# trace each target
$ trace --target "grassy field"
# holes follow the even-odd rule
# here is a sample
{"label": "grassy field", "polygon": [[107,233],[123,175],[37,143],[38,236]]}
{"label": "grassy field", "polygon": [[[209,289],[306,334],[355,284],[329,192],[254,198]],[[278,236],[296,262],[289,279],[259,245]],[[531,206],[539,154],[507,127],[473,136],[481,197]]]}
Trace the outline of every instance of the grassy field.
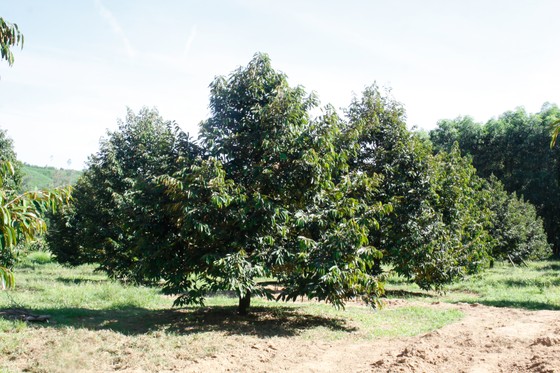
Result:
{"label": "grassy field", "polygon": [[[162,295],[157,289],[125,285],[109,280],[105,275],[94,272],[91,266],[68,268],[49,262],[48,254],[32,253],[16,270],[16,290],[0,293],[0,372],[23,371],[59,371],[61,361],[66,370],[115,370],[125,366],[140,370],[154,371],[165,370],[181,361],[203,359],[239,345],[251,345],[260,340],[288,341],[295,344],[309,341],[358,342],[381,338],[395,338],[422,334],[458,320],[463,316],[460,311],[443,307],[428,307],[428,302],[474,302],[491,305],[518,307],[533,309],[560,309],[560,264],[556,262],[530,263],[528,269],[503,265],[450,287],[444,294],[422,291],[397,277],[391,277],[387,289],[389,298],[406,298],[413,301],[403,306],[375,310],[356,304],[349,304],[345,310],[337,310],[330,306],[315,302],[278,303],[255,299],[249,317],[235,315],[237,299],[225,296],[211,297],[204,308],[172,308],[173,298]],[[47,324],[29,324],[9,318],[15,308],[25,309],[33,313],[50,315],[52,321]]]}
{"label": "grassy field", "polygon": [[[156,331],[190,333],[200,333],[220,329],[241,334],[256,334],[264,336],[287,335],[298,335],[305,338],[313,338],[317,332],[322,338],[337,339],[350,336],[358,338],[390,337],[412,335],[436,329],[459,318],[460,313],[452,311],[434,311],[424,307],[414,306],[397,309],[373,310],[365,306],[351,304],[344,310],[337,310],[331,306],[316,302],[276,303],[257,298],[252,301],[251,315],[246,318],[236,316],[237,298],[225,296],[217,296],[209,298],[205,307],[172,308],[173,298],[162,294],[155,288],[129,286],[110,280],[103,274],[94,272],[92,265],[69,268],[48,262],[48,255],[33,252],[16,271],[17,286],[15,290],[0,294],[0,309],[19,308],[30,310],[35,314],[50,314],[57,327],[87,328],[93,330],[107,329],[127,334],[135,334]],[[10,322],[2,321],[5,331]]]}
{"label": "grassy field", "polygon": [[427,302],[478,303],[490,306],[509,307],[537,310],[543,309],[552,310],[560,310],[560,262],[554,261],[543,261],[539,262],[529,262],[527,267],[523,266],[514,267],[508,263],[497,263],[494,268],[468,278],[455,284],[446,287],[442,293],[422,291],[416,285],[407,283],[404,279],[397,276],[392,276],[388,278],[387,292],[388,298],[404,298]]}
{"label": "grassy field", "polygon": [[22,168],[23,174],[23,186],[24,190],[34,190],[39,189],[39,190],[75,184],[82,172],[82,171],[67,169],[59,169],[52,167],[45,167],[23,164]]}

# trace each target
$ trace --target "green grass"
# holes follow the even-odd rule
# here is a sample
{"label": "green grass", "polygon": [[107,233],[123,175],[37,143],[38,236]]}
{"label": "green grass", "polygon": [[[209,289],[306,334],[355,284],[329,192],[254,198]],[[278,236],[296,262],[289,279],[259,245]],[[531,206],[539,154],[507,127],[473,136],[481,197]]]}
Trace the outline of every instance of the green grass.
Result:
{"label": "green grass", "polygon": [[[158,289],[138,286],[129,286],[109,280],[104,274],[94,272],[92,265],[69,268],[50,262],[44,254],[31,253],[15,271],[17,289],[0,293],[0,371],[40,371],[59,372],[71,370],[94,371],[109,371],[123,369],[142,371],[192,370],[192,361],[212,359],[219,355],[252,353],[253,358],[260,353],[263,343],[278,348],[290,346],[292,352],[323,340],[335,344],[359,343],[374,339],[412,336],[432,331],[461,319],[461,311],[446,307],[430,307],[429,302],[469,302],[534,309],[560,309],[559,278],[560,262],[530,263],[528,268],[499,264],[493,269],[446,288],[445,294],[423,291],[394,275],[387,284],[388,298],[408,298],[411,302],[396,302],[402,305],[375,310],[356,304],[348,304],[345,310],[338,310],[328,305],[316,302],[277,303],[253,298],[249,316],[236,315],[237,298],[222,295],[209,298],[205,307],[172,308],[173,298],[162,295]],[[8,318],[18,306],[36,314],[52,316],[49,324],[29,324]]]}
{"label": "green grass", "polygon": [[[54,263],[49,263],[42,265],[38,263],[34,266],[26,266],[27,258],[21,267],[16,268],[15,272],[16,278],[16,289],[10,291],[11,296],[21,308],[44,310],[49,309],[103,309],[107,310],[131,307],[140,307],[150,309],[168,307],[172,304],[167,297],[162,296],[157,289],[135,286],[129,286],[110,280],[103,274],[94,272],[93,266],[82,266],[74,268],[64,267]],[[4,298],[4,305],[0,299],[0,307],[7,306]]]}
{"label": "green grass", "polygon": [[[15,307],[27,309],[34,313],[51,315],[56,327],[86,328],[92,330],[108,329],[131,335],[159,331],[178,334],[193,334],[219,331],[239,335],[252,335],[262,337],[285,336],[300,336],[304,338],[340,339],[347,338],[365,339],[414,335],[436,329],[461,317],[461,313],[454,310],[433,309],[420,306],[413,306],[391,309],[374,310],[368,307],[350,304],[345,310],[338,310],[329,305],[315,302],[277,303],[258,298],[253,300],[250,315],[246,318],[236,315],[237,298],[218,296],[209,298],[205,307],[194,307],[179,309],[172,307],[173,297],[163,296],[157,288],[130,286],[108,279],[104,274],[95,272],[93,266],[82,266],[74,268],[65,267],[49,262],[43,253],[31,253],[16,270],[16,289],[0,295],[0,311]],[[4,320],[0,330],[15,329],[21,327]],[[34,265],[26,265],[32,259]]]}
{"label": "green grass", "polygon": [[[462,302],[533,309],[560,309],[560,263],[551,261],[529,263],[529,267],[514,267],[500,262],[492,269],[447,287],[443,293],[424,291],[396,276],[390,276],[386,289],[388,298],[405,298],[419,302],[403,307],[374,310],[367,307],[349,304],[345,310],[338,310],[328,305],[315,302],[279,303],[258,299],[253,300],[252,314],[248,320],[235,314],[237,299],[224,296],[211,297],[207,301],[207,307],[172,308],[173,298],[162,295],[157,288],[126,285],[109,279],[102,273],[94,272],[93,266],[65,267],[50,262],[49,253],[32,251],[16,270],[16,290],[0,293],[0,310],[17,306],[38,313],[52,315],[57,327],[83,327],[95,330],[109,329],[131,334],[160,330],[175,333],[198,333],[223,329],[235,334],[300,335],[309,338],[318,333],[326,338],[339,339],[349,335],[360,338],[393,337],[415,335],[436,329],[462,317],[458,311],[437,309],[422,306],[422,302]],[[1,319],[0,330],[14,329],[17,325]]]}
{"label": "green grass", "polygon": [[23,177],[23,185],[25,190],[48,189],[55,187],[70,185],[74,184],[82,173],[82,171],[67,169],[59,169],[52,167],[44,167],[25,164],[22,165]]}
{"label": "green grass", "polygon": [[[368,339],[384,337],[404,337],[417,335],[435,330],[462,318],[463,314],[457,310],[435,310],[419,305],[413,305],[395,308],[386,308],[372,312],[368,307],[348,306],[346,316],[353,324],[357,326],[356,331],[362,339]],[[302,308],[307,309],[308,313],[321,315],[327,317],[340,317],[340,312],[333,308],[327,308],[321,304],[307,304]],[[331,333],[333,339],[338,339],[344,337],[340,334]],[[304,334],[309,338],[314,339],[316,334],[312,332]]]}
{"label": "green grass", "polygon": [[47,251],[31,251],[22,259],[20,265],[23,266],[30,266],[46,264],[52,262],[52,254]]}
{"label": "green grass", "polygon": [[430,302],[434,301],[476,303],[492,306],[510,307],[534,310],[544,309],[553,310],[560,310],[560,261],[543,261],[541,262],[529,262],[527,267],[523,266],[514,267],[508,263],[497,263],[494,268],[468,278],[455,284],[446,287],[441,294],[435,292],[425,291],[397,276],[391,276],[388,281],[387,290],[389,298],[406,298]]}

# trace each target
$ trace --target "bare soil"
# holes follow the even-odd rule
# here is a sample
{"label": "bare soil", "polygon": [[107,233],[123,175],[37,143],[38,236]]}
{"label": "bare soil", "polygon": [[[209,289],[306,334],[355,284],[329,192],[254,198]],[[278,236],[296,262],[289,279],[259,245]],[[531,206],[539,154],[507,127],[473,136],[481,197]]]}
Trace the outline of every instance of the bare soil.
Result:
{"label": "bare soil", "polygon": [[[438,303],[430,307],[457,307],[466,314],[462,320],[430,333],[409,338],[381,339],[363,343],[310,341],[291,343],[289,339],[272,339],[268,341],[259,341],[249,346],[241,345],[224,353],[216,354],[185,368],[194,372],[250,371],[257,372],[449,372],[560,372],[560,311],[529,311],[516,309],[489,307],[477,304],[464,304],[454,305]],[[400,306],[394,304],[389,307]]]}
{"label": "bare soil", "polygon": [[[0,372],[106,372],[110,371],[133,372],[431,372],[560,372],[560,311],[530,311],[517,309],[489,307],[477,304],[456,304],[436,303],[431,305],[421,304],[426,307],[461,309],[465,317],[436,331],[414,337],[370,340],[346,338],[332,341],[316,340],[288,335],[262,336],[257,333],[239,334],[227,329],[227,323],[220,323],[219,331],[181,336],[180,330],[174,339],[164,333],[140,331],[138,335],[126,335],[107,330],[95,330],[84,328],[61,328],[33,327],[21,334],[17,347],[8,345],[0,349]],[[388,304],[389,308],[411,305],[407,301],[397,300]],[[257,324],[256,328],[266,327],[266,323]]]}

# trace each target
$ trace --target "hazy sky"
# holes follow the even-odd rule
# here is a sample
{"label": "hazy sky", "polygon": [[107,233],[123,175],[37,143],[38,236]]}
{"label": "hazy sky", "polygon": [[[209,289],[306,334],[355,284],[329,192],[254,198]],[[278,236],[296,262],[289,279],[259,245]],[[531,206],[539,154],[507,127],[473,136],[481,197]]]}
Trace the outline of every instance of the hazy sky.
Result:
{"label": "hazy sky", "polygon": [[32,164],[82,169],[88,156],[97,151],[100,138],[116,127],[118,118],[124,118],[127,106],[136,111],[143,106],[156,107],[165,119],[174,120],[186,131],[196,134],[198,123],[208,116],[208,85],[216,75],[226,75],[239,66],[247,64],[257,51],[269,53],[274,67],[288,74],[290,82],[317,92],[322,102],[345,108],[353,95],[374,82],[392,88],[392,95],[406,106],[409,126],[431,129],[439,119],[469,115],[481,122],[522,105],[530,112],[538,111],[544,102],[560,103],[560,31],[557,18],[560,13],[560,1],[519,0],[499,1],[422,0],[398,1],[294,1],[236,0],[227,1],[147,0],[29,0],[5,1],[0,2],[0,17],[18,24],[25,36],[24,50],[15,50],[15,64],[11,69],[5,61],[0,62],[0,128],[8,130],[20,159]]}

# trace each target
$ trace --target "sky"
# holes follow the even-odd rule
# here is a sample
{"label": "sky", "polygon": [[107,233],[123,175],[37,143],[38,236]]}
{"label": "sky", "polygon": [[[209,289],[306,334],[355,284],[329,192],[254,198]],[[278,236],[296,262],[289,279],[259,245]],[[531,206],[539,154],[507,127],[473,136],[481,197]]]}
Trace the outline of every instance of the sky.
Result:
{"label": "sky", "polygon": [[405,106],[408,125],[429,130],[436,127],[438,120],[470,115],[480,123],[521,106],[529,112],[538,112],[545,102],[560,103],[560,30],[557,26],[560,2],[556,0],[470,0],[331,1],[327,0],[232,0],[226,1],[156,0],[0,0],[0,17],[17,24],[25,37],[24,49],[14,49],[15,61],[12,67],[0,60],[0,127],[12,138],[19,159],[34,165],[81,169],[87,166],[88,157],[99,150],[99,140],[118,127],[118,119],[124,119],[127,108],[137,111],[144,106],[157,109],[166,120],[174,120],[183,130],[196,136],[199,123],[208,117],[209,85],[216,76],[227,75],[240,66],[245,66],[257,52],[268,53],[274,68],[287,74],[290,84],[302,86],[317,93],[322,103],[344,108],[368,86],[374,83],[391,89],[391,95]]}

